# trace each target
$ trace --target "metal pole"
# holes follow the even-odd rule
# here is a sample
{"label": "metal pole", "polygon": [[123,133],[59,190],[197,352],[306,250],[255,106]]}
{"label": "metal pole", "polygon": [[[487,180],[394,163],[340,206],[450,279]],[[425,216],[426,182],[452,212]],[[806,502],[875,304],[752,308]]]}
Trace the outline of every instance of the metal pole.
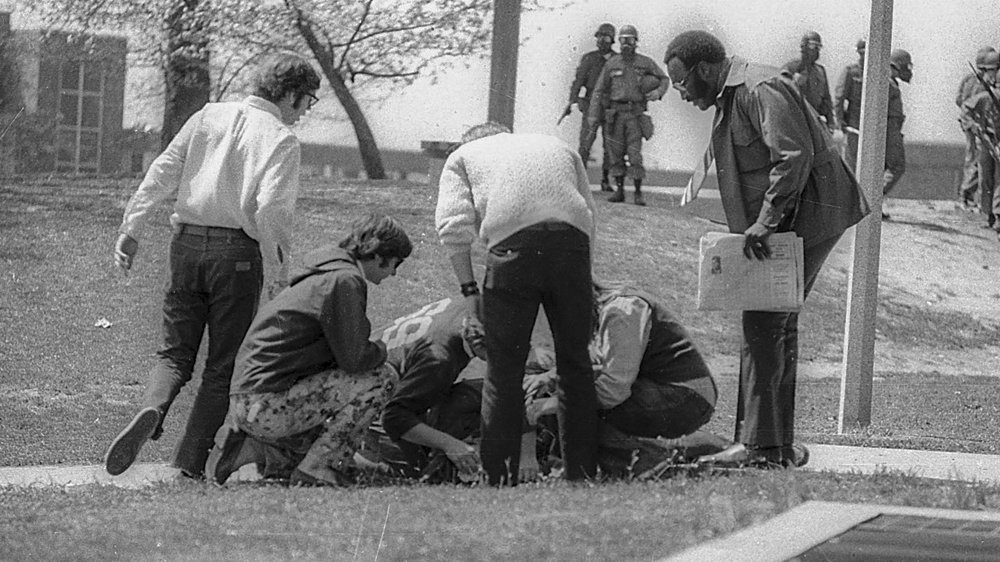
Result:
{"label": "metal pole", "polygon": [[852,429],[869,425],[871,421],[872,382],[873,376],[876,313],[877,307],[881,231],[882,185],[884,171],[888,85],[890,77],[889,58],[891,43],[893,0],[872,0],[869,35],[866,49],[858,157],[856,174],[872,209],[872,213],[860,222],[853,232],[852,247],[853,263],[850,269],[838,430],[841,434]]}
{"label": "metal pole", "polygon": [[515,103],[516,83],[521,5],[521,0],[495,0],[494,7],[490,86],[488,108],[488,119],[505,125],[513,129]]}

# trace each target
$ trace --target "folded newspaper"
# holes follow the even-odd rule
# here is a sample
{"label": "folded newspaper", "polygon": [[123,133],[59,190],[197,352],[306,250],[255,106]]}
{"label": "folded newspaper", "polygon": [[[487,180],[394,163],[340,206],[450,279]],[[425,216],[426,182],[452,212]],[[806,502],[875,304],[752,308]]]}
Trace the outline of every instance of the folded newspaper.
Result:
{"label": "folded newspaper", "polygon": [[769,311],[797,311],[803,303],[803,252],[802,239],[793,233],[776,233],[769,236],[768,241],[772,254],[770,258],[765,260],[749,259],[744,255],[744,235],[713,232],[702,236],[700,243],[697,306],[698,310],[746,310]]}

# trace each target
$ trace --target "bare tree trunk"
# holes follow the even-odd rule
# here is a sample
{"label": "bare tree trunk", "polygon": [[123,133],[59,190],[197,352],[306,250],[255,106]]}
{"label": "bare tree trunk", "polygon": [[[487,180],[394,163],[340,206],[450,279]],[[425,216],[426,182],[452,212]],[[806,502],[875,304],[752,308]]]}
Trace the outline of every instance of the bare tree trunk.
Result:
{"label": "bare tree trunk", "polygon": [[303,20],[300,15],[296,23],[298,30],[319,63],[324,75],[329,82],[339,102],[344,109],[354,128],[363,165],[369,179],[385,179],[386,175],[380,152],[373,134],[365,116],[355,98],[347,86],[341,73],[336,66],[333,54],[319,42],[308,23]]}
{"label": "bare tree trunk", "polygon": [[365,115],[351,92],[344,82],[343,77],[338,73],[325,73],[336,96],[349,118],[354,128],[363,165],[369,179],[385,179],[386,175],[381,155],[374,136],[367,122]]}
{"label": "bare tree trunk", "polygon": [[210,97],[210,84],[208,38],[204,32],[202,22],[190,15],[198,7],[199,0],[179,0],[168,17],[166,25],[168,35],[167,44],[167,60],[164,66],[165,94],[163,125],[161,133],[161,150],[165,148],[188,119],[208,102]]}

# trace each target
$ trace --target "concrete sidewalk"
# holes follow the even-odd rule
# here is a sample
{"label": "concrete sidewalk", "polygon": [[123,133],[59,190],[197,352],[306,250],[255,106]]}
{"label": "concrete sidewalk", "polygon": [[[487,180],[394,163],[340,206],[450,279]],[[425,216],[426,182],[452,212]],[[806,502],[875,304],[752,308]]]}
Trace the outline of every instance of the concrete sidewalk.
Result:
{"label": "concrete sidewalk", "polygon": [[[943,480],[977,482],[1000,485],[1000,456],[978,454],[809,444],[811,462],[801,470],[867,474],[884,471],[894,471],[911,476]],[[120,476],[112,477],[105,472],[102,465],[68,466],[0,467],[0,488],[11,486],[70,486],[90,484],[111,485],[127,488],[138,488],[162,482],[169,482],[176,478],[178,471],[164,464],[138,463]],[[235,481],[251,481],[259,479],[255,468],[248,464],[230,478]]]}

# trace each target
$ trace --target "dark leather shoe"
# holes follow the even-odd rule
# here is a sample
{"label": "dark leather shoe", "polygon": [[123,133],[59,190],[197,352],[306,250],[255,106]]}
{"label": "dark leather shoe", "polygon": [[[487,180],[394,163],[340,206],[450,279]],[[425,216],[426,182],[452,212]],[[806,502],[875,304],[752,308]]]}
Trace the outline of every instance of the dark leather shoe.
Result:
{"label": "dark leather shoe", "polygon": [[112,475],[118,475],[124,472],[133,464],[145,442],[153,435],[160,422],[160,413],[156,408],[146,407],[140,411],[119,435],[114,439],[105,456],[105,464],[107,472]]}

